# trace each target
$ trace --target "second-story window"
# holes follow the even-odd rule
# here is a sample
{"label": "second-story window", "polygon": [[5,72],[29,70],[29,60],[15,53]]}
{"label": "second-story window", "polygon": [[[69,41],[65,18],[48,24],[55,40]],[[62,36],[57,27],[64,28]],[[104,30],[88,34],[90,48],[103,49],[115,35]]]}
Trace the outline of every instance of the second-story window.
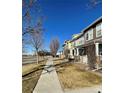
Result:
{"label": "second-story window", "polygon": [[93,29],[90,29],[86,34],[86,40],[89,40],[93,39]]}
{"label": "second-story window", "polygon": [[86,33],[86,40],[88,40],[88,33]]}
{"label": "second-story window", "polygon": [[101,24],[100,22],[97,26],[96,24],[96,37],[100,37],[102,35],[101,28]]}
{"label": "second-story window", "polygon": [[89,32],[89,40],[93,39],[93,29],[90,29]]}

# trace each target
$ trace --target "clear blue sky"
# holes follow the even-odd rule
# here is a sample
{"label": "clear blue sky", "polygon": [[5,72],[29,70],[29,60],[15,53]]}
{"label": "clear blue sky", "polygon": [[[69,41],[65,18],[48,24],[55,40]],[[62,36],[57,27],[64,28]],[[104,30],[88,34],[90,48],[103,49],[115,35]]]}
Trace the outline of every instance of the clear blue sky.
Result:
{"label": "clear blue sky", "polygon": [[[45,21],[43,23],[43,27],[45,28],[44,39],[45,39],[44,44],[45,49],[49,50],[49,48],[50,40],[55,37],[58,37],[60,42],[60,48],[65,40],[71,39],[72,35],[77,33],[81,32],[81,30],[87,26],[92,22],[98,18],[98,17],[102,16],[102,7],[101,3],[100,3],[95,6],[91,8],[87,7],[88,3],[91,7],[92,3],[89,1],[91,0],[39,0],[38,3],[41,7],[41,15],[45,16]],[[34,17],[34,21],[35,20],[35,16],[38,16],[33,13]]]}

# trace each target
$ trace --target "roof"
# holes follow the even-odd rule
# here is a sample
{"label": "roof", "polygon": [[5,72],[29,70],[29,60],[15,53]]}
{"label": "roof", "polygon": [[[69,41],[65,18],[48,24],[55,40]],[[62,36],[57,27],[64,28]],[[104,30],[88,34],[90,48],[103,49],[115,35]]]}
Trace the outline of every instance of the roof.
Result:
{"label": "roof", "polygon": [[102,16],[98,18],[85,28],[80,32],[82,32],[86,30],[99,21],[102,20]]}
{"label": "roof", "polygon": [[71,42],[79,38],[84,34],[87,29],[88,29],[93,25],[101,20],[102,20],[102,16],[98,18],[85,28],[82,30],[80,35],[75,38],[71,40]]}
{"label": "roof", "polygon": [[75,34],[72,35],[72,39],[77,38],[81,33],[82,32]]}

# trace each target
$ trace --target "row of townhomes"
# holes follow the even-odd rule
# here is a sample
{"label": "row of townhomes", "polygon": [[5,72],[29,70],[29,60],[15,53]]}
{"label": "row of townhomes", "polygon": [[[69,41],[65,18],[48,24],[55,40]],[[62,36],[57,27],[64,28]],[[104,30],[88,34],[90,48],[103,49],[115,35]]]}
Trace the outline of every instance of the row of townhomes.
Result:
{"label": "row of townhomes", "polygon": [[88,64],[91,69],[97,68],[98,69],[102,67],[102,31],[101,27],[102,23],[102,17],[101,17],[97,19],[88,26],[81,31],[80,33],[76,34],[73,35],[71,40],[66,40],[63,45],[63,54],[67,53],[66,54],[65,56],[67,57],[75,60],[75,62],[82,62],[84,64]]}

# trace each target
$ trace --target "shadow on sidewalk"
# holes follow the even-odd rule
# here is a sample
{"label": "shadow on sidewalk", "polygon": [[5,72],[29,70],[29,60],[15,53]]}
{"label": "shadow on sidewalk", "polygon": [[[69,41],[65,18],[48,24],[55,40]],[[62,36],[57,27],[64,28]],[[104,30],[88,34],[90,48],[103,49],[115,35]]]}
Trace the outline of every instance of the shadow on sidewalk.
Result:
{"label": "shadow on sidewalk", "polygon": [[[54,65],[55,64],[51,65],[46,65],[43,70],[47,71],[41,74],[43,74],[50,73],[55,70],[58,72],[62,70],[61,68],[64,66],[66,66],[74,62],[67,61],[66,62],[62,62]],[[54,69],[54,67],[55,67],[55,68]]]}

